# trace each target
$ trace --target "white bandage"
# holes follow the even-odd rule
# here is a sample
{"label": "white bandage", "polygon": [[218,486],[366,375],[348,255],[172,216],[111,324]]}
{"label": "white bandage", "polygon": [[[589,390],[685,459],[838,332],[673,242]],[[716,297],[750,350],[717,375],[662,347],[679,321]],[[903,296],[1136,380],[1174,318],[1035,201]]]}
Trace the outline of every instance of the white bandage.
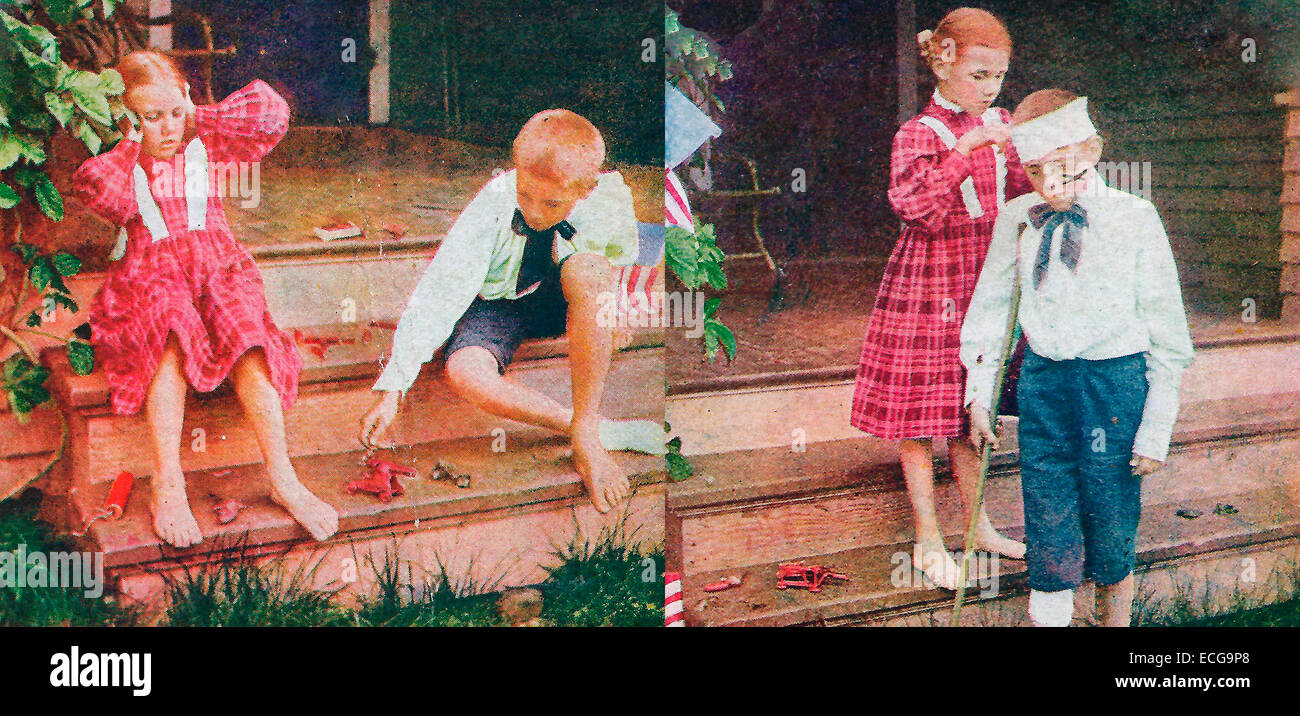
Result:
{"label": "white bandage", "polygon": [[1033,162],[1057,149],[1086,140],[1098,134],[1087,113],[1087,97],[1080,97],[1058,109],[1026,122],[1013,126],[1010,131],[1012,140],[1022,162]]}
{"label": "white bandage", "polygon": [[1073,590],[1066,590],[1050,592],[1031,590],[1029,600],[1029,615],[1034,624],[1045,627],[1067,627],[1072,619],[1073,609]]}

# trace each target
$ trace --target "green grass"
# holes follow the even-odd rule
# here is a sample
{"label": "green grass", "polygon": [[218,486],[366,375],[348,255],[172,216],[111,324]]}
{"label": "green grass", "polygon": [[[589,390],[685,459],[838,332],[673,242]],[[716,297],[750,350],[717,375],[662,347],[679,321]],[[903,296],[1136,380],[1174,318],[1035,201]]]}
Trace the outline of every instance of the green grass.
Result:
{"label": "green grass", "polygon": [[1172,595],[1162,599],[1157,597],[1152,589],[1139,582],[1133,612],[1133,625],[1138,626],[1230,627],[1300,626],[1300,565],[1284,558],[1262,577],[1262,583],[1246,594],[1237,585],[1229,592],[1208,583],[1196,584],[1192,577],[1172,585]]}
{"label": "green grass", "polygon": [[[455,577],[441,564],[431,573],[397,558],[396,542],[378,561],[357,557],[358,570],[369,569],[376,589],[357,600],[342,600],[337,583],[320,590],[312,587],[325,554],[319,554],[292,569],[279,557],[253,559],[243,541],[217,546],[221,558],[203,568],[182,568],[179,574],[165,577],[169,606],[159,623],[180,626],[505,626],[509,623],[497,610],[498,583],[475,582],[465,575]],[[573,537],[567,545],[554,547],[555,565],[539,588],[544,597],[540,624],[551,626],[662,626],[663,548],[635,544],[621,525],[586,543]],[[126,626],[141,623],[144,615],[119,607],[113,598],[87,599],[81,589],[21,588],[0,588],[0,626],[90,625],[95,626]],[[0,550],[12,552],[24,543],[28,552],[74,549],[35,520],[36,502],[29,500],[0,503]]]}
{"label": "green grass", "polygon": [[[0,587],[0,626],[123,626],[136,624],[138,616],[134,611],[120,607],[112,597],[88,598],[82,588],[38,588]],[[28,554],[37,551],[74,551],[74,547],[57,537],[33,519],[38,503],[30,499],[15,499],[0,503],[0,551],[13,553],[23,543]]]}

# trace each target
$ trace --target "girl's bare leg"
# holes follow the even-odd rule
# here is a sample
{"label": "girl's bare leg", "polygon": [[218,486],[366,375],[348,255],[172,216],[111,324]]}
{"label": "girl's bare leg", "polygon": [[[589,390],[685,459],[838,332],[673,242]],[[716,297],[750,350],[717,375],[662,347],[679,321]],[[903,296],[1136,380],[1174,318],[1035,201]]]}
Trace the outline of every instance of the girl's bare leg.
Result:
{"label": "girl's bare leg", "polygon": [[[980,456],[966,439],[952,439],[947,441],[950,463],[964,501],[966,518],[969,519],[979,470]],[[975,545],[977,549],[997,553],[1012,559],[1023,560],[1026,550],[1024,543],[1014,540],[1003,535],[994,528],[982,504],[975,534]]]}
{"label": "girl's bare leg", "polygon": [[310,492],[298,479],[287,452],[287,442],[280,397],[270,380],[264,352],[258,348],[246,352],[236,363],[232,372],[236,393],[254,430],[266,464],[271,483],[271,499],[284,507],[316,540],[326,540],[338,530],[338,514],[334,508]]}
{"label": "girl's bare leg", "polygon": [[916,539],[916,548],[913,553],[913,564],[915,568],[921,570],[931,582],[944,589],[956,589],[960,572],[951,555],[947,552],[939,526],[934,499],[934,482],[931,441],[927,439],[902,440],[900,451],[901,462],[909,497],[912,505]]}
{"label": "girl's bare leg", "polygon": [[183,472],[180,461],[180,448],[185,399],[188,386],[181,369],[182,353],[179,343],[174,334],[169,334],[158,368],[148,389],[145,406],[154,452],[151,510],[154,530],[161,539],[174,547],[185,548],[202,542],[202,534],[188,503]]}

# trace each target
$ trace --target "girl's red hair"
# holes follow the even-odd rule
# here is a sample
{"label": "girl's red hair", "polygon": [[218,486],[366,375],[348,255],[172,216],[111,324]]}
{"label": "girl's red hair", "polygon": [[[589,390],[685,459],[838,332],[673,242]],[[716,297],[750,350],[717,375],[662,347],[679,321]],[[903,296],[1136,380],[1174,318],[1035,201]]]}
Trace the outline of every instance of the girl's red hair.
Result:
{"label": "girl's red hair", "polygon": [[[963,7],[951,11],[944,16],[932,33],[922,33],[917,37],[922,57],[932,63],[940,61],[956,61],[967,48],[975,45],[1011,52],[1011,39],[1005,24],[993,14],[982,9]],[[955,54],[945,58],[944,51],[946,41],[951,41],[948,45]]]}
{"label": "girl's red hair", "polygon": [[129,53],[117,64],[116,69],[121,75],[127,92],[138,86],[172,84],[183,91],[188,82],[176,63],[169,56],[153,51],[143,50]]}

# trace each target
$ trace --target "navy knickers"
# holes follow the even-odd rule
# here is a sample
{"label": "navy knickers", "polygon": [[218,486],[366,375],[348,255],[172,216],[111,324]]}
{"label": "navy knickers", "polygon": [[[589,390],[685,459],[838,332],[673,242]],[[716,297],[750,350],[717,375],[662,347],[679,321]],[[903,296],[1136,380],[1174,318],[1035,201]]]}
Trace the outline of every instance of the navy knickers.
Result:
{"label": "navy knickers", "polygon": [[1077,588],[1086,577],[1104,585],[1116,584],[1131,573],[1135,559],[1135,545],[1141,502],[1141,478],[1132,474],[1130,463],[1135,435],[1143,413],[1147,389],[1145,354],[1141,353],[1110,359],[1053,361],[1028,350],[1025,356],[1017,392],[1020,410],[1019,441],[1030,588],[1046,592]]}

